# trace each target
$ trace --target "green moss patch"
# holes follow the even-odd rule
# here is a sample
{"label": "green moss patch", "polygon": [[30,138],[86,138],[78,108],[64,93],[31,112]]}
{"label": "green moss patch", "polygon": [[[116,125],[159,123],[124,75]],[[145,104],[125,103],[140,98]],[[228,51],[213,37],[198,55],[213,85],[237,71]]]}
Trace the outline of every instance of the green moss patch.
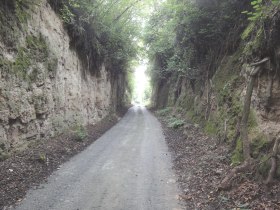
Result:
{"label": "green moss patch", "polygon": [[16,74],[24,79],[27,79],[28,77],[28,72],[27,72],[29,67],[30,67],[32,61],[29,52],[26,48],[20,47],[22,48],[19,48],[16,60],[14,64],[13,65],[13,70]]}
{"label": "green moss patch", "polygon": [[203,122],[203,116],[197,113],[192,109],[190,109],[189,111],[188,109],[186,116],[187,114],[187,118],[188,118],[195,123],[198,123],[199,124]]}
{"label": "green moss patch", "polygon": [[257,127],[258,125],[256,116],[255,111],[251,109],[249,114],[248,123],[248,127],[249,131]]}
{"label": "green moss patch", "polygon": [[41,35],[37,36],[39,37],[29,35],[29,36],[26,37],[26,46],[29,51],[33,56],[36,61],[41,62],[45,62],[47,59],[49,54],[49,50],[46,42],[43,36]]}
{"label": "green moss patch", "polygon": [[238,165],[244,161],[243,152],[243,147],[242,140],[239,138],[237,142],[236,147],[232,155],[231,160],[232,164],[234,165]]}
{"label": "green moss patch", "polygon": [[252,154],[251,154],[254,158],[258,158],[262,151],[265,152],[267,152],[264,150],[268,150],[268,141],[267,137],[263,134],[260,134],[260,133],[256,135],[252,140],[251,144],[251,148]]}
{"label": "green moss patch", "polygon": [[32,1],[30,0],[15,0],[15,10],[16,16],[20,22],[21,23],[26,23],[29,18],[30,18],[30,14],[28,12],[28,8],[29,10],[32,3]]}
{"label": "green moss patch", "polygon": [[211,121],[208,121],[205,126],[204,129],[205,132],[210,135],[216,135],[218,132],[217,126]]}
{"label": "green moss patch", "polygon": [[36,1],[32,0],[10,0],[8,1],[0,1],[0,26],[1,24],[0,32],[1,36],[0,37],[1,41],[7,46],[15,48],[21,33],[27,31],[27,24],[26,24],[28,20],[31,16],[31,10],[41,1],[39,0]]}
{"label": "green moss patch", "polygon": [[19,46],[18,51],[15,62],[13,64],[11,70],[18,76],[26,80],[31,81],[35,80],[37,77],[38,70],[37,72],[35,67],[31,69],[32,64],[36,62],[40,62],[44,63],[48,61],[49,54],[49,50],[44,38],[40,35],[38,37],[34,36],[27,36],[26,39],[26,46],[20,47]]}
{"label": "green moss patch", "polygon": [[264,43],[265,38],[264,37],[265,34],[264,33],[263,27],[259,26],[260,27],[255,27],[256,32],[255,33],[252,37],[250,41],[246,42],[246,43],[243,50],[243,54],[247,57],[251,56],[256,53],[256,55]]}
{"label": "green moss patch", "polygon": [[255,21],[251,21],[244,31],[243,32],[241,36],[242,40],[246,40],[252,33],[254,30],[256,26]]}

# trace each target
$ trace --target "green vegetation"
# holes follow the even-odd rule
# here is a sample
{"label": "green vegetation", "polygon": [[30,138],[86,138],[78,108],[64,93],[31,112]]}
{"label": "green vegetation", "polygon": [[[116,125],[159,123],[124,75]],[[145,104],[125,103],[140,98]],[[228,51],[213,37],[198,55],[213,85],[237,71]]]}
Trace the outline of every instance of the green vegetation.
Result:
{"label": "green vegetation", "polygon": [[215,126],[213,122],[209,121],[206,123],[206,124],[204,129],[206,133],[210,134],[211,135],[216,135],[218,131],[217,132],[217,127]]}
{"label": "green vegetation", "polygon": [[[33,62],[35,61],[44,63],[48,61],[49,51],[46,43],[44,38],[40,35],[39,37],[33,36],[27,36],[25,46],[19,47],[18,50],[15,62],[12,65],[10,70],[16,74],[18,76],[28,81],[34,81],[36,78],[38,72],[36,67],[32,68],[31,67]],[[53,60],[49,60],[50,63],[46,65],[53,65],[49,67],[54,67],[54,65],[55,65]]]}
{"label": "green vegetation", "polygon": [[190,110],[188,110],[186,114],[187,115],[187,119],[188,118],[195,123],[202,123],[203,119],[203,116],[200,114],[199,114],[192,109]]}
{"label": "green vegetation", "polygon": [[[20,22],[21,23],[26,23],[27,21],[30,17],[30,13],[27,11],[30,9],[35,5],[34,1],[30,0],[12,0],[13,3],[14,1],[15,9],[16,16]],[[39,2],[38,0],[37,2]]]}
{"label": "green vegetation", "polygon": [[250,23],[240,36],[244,42],[243,55],[244,53],[245,58],[250,59],[250,60],[257,56],[259,56],[266,51],[266,54],[271,54],[274,52],[271,52],[275,45],[275,40],[271,39],[275,33],[271,30],[267,30],[273,26],[273,22],[275,11],[279,10],[280,0],[270,0],[266,1],[262,0],[251,0],[251,8],[241,13],[246,14]]}
{"label": "green vegetation", "polygon": [[251,1],[252,9],[251,11],[244,11],[241,13],[249,15],[248,16],[248,19],[252,21],[258,21],[263,20],[268,16],[270,15],[271,8],[275,6],[278,6],[280,2],[279,0],[272,0],[268,1],[260,0],[253,0]]}
{"label": "green vegetation", "polygon": [[131,101],[133,97],[135,86],[135,81],[132,74],[137,62],[144,57],[144,53],[142,40],[142,29],[145,17],[149,10],[149,6],[154,3],[149,0],[142,1],[136,0],[111,0],[107,1],[99,0],[48,0],[53,9],[60,15],[69,34],[70,38],[70,44],[77,52],[82,62],[87,70],[94,75],[99,76],[100,71],[102,64],[105,64],[106,69],[111,72],[113,77],[124,73],[127,82],[126,84],[127,88],[126,95],[127,99]]}
{"label": "green vegetation", "polygon": [[[253,34],[251,38],[245,45],[243,50],[243,54],[247,57],[249,57],[257,53],[260,48],[261,50],[263,43],[264,45],[264,39],[265,33],[262,26],[257,26],[255,29],[255,31],[252,31],[251,34]],[[247,33],[249,33],[245,31],[247,30],[250,30],[250,28],[248,29],[248,28],[244,31]],[[243,35],[245,36],[244,33]]]}
{"label": "green vegetation", "polygon": [[184,125],[185,121],[181,119],[174,117],[172,117],[167,120],[168,122],[168,127],[176,129],[182,127]]}
{"label": "green vegetation", "polygon": [[232,164],[234,165],[238,165],[243,162],[244,159],[243,154],[243,149],[242,140],[239,138],[237,142],[236,147],[232,155],[231,160]]}
{"label": "green vegetation", "polygon": [[81,125],[78,125],[74,130],[75,140],[78,141],[82,141],[88,136],[87,131],[85,127]]}
{"label": "green vegetation", "polygon": [[[217,136],[222,142],[235,143],[243,113],[244,101],[244,91],[247,79],[245,70],[252,68],[249,64],[266,57],[271,57],[270,68],[275,70],[274,66],[279,66],[278,60],[274,60],[279,44],[279,32],[278,28],[279,20],[279,0],[273,0],[229,1],[225,0],[217,1],[196,0],[192,1],[184,0],[180,1],[172,0],[166,0],[157,5],[146,27],[145,41],[150,62],[150,73],[152,80],[154,99],[158,101],[157,107],[165,107],[168,100],[167,107],[172,107],[172,115],[180,114],[201,125],[206,133]],[[251,146],[251,156],[258,159],[268,152],[268,139],[256,131],[258,123],[255,111],[251,108],[247,125]],[[246,137],[239,138],[232,156],[232,162],[235,166],[244,160],[242,142]],[[177,118],[169,118],[171,127],[172,122],[177,122]],[[161,110],[157,113],[165,117],[165,112]],[[165,96],[167,100],[161,100]],[[171,115],[167,112],[167,116]]]}
{"label": "green vegetation", "polygon": [[85,64],[89,64],[89,70],[94,74],[98,74],[101,64],[105,61],[109,70],[113,72],[123,72],[129,69],[132,61],[136,56],[138,46],[136,40],[140,33],[139,22],[139,17],[141,10],[142,3],[140,1],[130,0],[117,1],[87,0],[48,0],[51,5],[60,15],[64,21],[66,26],[70,33],[69,34],[71,38],[71,45],[76,48]]}
{"label": "green vegetation", "polygon": [[35,60],[36,61],[41,62],[45,62],[48,57],[49,53],[49,50],[46,42],[44,37],[41,35],[39,35],[39,37],[29,35],[29,36],[26,37],[26,48],[30,51],[28,52],[32,53]]}
{"label": "green vegetation", "polygon": [[[123,73],[127,80],[127,96],[131,99],[134,87],[133,82],[132,70],[140,56],[144,55],[143,46],[141,39],[144,16],[148,13],[149,7],[152,3],[151,1],[127,0],[111,0],[107,1],[99,0],[48,0],[53,9],[60,15],[71,39],[70,46],[76,50],[86,70],[87,69],[98,77],[102,64],[105,64],[106,69],[111,72],[113,77]],[[56,58],[50,58],[47,47],[47,43],[44,42],[44,37],[35,37],[30,35],[26,37],[26,43],[18,45],[18,39],[21,34],[28,34],[26,25],[33,10],[36,6],[40,5],[41,1],[27,0],[3,0],[0,4],[0,13],[1,35],[0,40],[17,51],[17,55],[16,60],[11,70],[25,80],[31,80],[36,77],[36,68],[33,73],[32,64],[32,59],[43,63],[53,75],[57,65]],[[148,98],[147,90],[146,94]]]}
{"label": "green vegetation", "polygon": [[130,71],[127,71],[127,85],[128,95],[129,93],[128,98],[127,96],[129,102],[131,102],[135,91],[135,81],[134,72]]}
{"label": "green vegetation", "polygon": [[[31,10],[32,10],[42,1],[40,0],[35,1],[33,0],[2,0],[0,3],[0,10],[1,36],[3,32],[3,41],[15,47],[17,39],[20,33],[20,32],[25,31],[26,33],[27,26],[26,24],[29,19],[31,16]],[[13,40],[15,42],[10,42]]]}
{"label": "green vegetation", "polygon": [[144,96],[143,100],[145,104],[150,104],[151,97],[152,93],[152,89],[150,85],[149,85],[145,88],[144,92]]}
{"label": "green vegetation", "polygon": [[[214,54],[221,50],[221,43],[227,39],[227,32],[243,19],[244,23],[244,17],[240,16],[242,8],[246,8],[246,3],[227,1],[223,0],[213,6],[205,2],[201,3],[194,1],[182,1],[168,0],[160,4],[159,8],[154,13],[150,19],[147,29],[145,40],[149,48],[148,52],[151,61],[153,61],[152,66],[152,81],[155,82],[163,77],[168,78],[172,74],[182,75],[187,78],[195,80],[203,78],[206,75],[212,75],[216,69],[203,69],[199,67],[202,65],[211,62]],[[227,46],[230,48],[234,46]]]}
{"label": "green vegetation", "polygon": [[43,164],[46,163],[47,159],[47,157],[45,153],[39,152],[38,156],[38,160],[37,158],[38,162],[39,162]]}
{"label": "green vegetation", "polygon": [[28,69],[30,66],[32,61],[29,53],[27,49],[22,47],[20,48],[19,48],[16,60],[14,64],[13,65],[13,71],[19,76],[25,79],[28,79]]}
{"label": "green vegetation", "polygon": [[163,116],[167,116],[171,113],[172,109],[171,107],[168,107],[157,111],[156,113],[160,116],[165,117]]}
{"label": "green vegetation", "polygon": [[156,111],[156,114],[164,119],[167,123],[168,127],[175,129],[177,129],[181,127],[185,124],[185,120],[172,114],[172,109],[173,111],[172,107],[169,107]]}
{"label": "green vegetation", "polygon": [[267,149],[268,151],[268,142],[269,142],[267,138],[268,137],[263,134],[259,133],[256,130],[253,137],[253,134],[251,134],[252,142],[251,146],[252,150],[252,157],[257,158],[259,158],[259,156],[263,155],[262,152],[265,153]]}

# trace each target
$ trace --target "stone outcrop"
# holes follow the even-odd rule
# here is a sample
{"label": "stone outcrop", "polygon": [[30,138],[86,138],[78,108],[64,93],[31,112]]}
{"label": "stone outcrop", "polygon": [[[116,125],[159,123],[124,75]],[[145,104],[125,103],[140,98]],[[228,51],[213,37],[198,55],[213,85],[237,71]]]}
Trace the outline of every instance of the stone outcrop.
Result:
{"label": "stone outcrop", "polygon": [[[0,148],[0,152],[7,151],[24,146],[31,140],[47,139],[74,126],[94,124],[121,105],[125,92],[125,76],[123,72],[113,76],[106,69],[103,63],[98,75],[92,75],[79,58],[75,50],[70,47],[70,39],[65,29],[61,20],[46,1],[42,1],[33,10],[24,26],[13,26],[12,31],[18,30],[16,48],[10,48],[5,40],[0,38]],[[25,30],[21,30],[21,27],[25,27]]]}

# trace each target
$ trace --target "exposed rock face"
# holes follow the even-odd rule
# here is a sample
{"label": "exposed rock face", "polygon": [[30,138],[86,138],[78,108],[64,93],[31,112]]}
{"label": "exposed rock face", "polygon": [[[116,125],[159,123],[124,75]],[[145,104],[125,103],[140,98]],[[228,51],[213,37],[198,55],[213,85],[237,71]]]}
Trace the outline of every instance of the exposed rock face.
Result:
{"label": "exposed rock face", "polygon": [[[81,125],[94,124],[115,109],[122,101],[125,89],[124,86],[125,77],[121,74],[113,78],[103,65],[98,76],[92,75],[78,57],[76,52],[69,47],[70,40],[61,20],[51,8],[47,2],[43,1],[40,5],[36,7],[28,20],[26,31],[20,33],[17,44],[20,46],[17,51],[11,49],[0,39],[0,141],[0,150],[6,150],[23,145],[30,140],[36,139],[47,138],[61,132],[70,127],[77,125]],[[23,71],[23,66],[26,67],[27,71]]]}
{"label": "exposed rock face", "polygon": [[264,71],[259,77],[255,85],[255,88],[252,97],[252,106],[256,111],[260,131],[271,136],[277,136],[280,132],[279,120],[280,118],[280,82],[279,77],[275,77],[273,74],[273,81],[271,85],[271,89],[270,90],[269,71]]}
{"label": "exposed rock face", "polygon": [[[153,103],[156,108],[172,107],[183,108],[183,113],[196,122],[197,121],[204,123],[213,121],[213,125],[217,127],[215,133],[219,137],[231,140],[233,139],[233,135],[236,131],[236,126],[241,118],[244,100],[246,92],[246,88],[248,78],[244,72],[253,70],[248,63],[243,64],[235,62],[231,56],[228,56],[223,59],[215,75],[211,80],[211,84],[204,80],[198,80],[192,81],[188,79],[177,76],[158,81],[154,87]],[[280,78],[277,72],[264,68],[258,76],[254,86],[251,102],[250,138],[253,141],[263,135],[266,140],[270,140],[279,135],[280,131],[279,121],[280,117]],[[204,120],[209,116],[210,120]]]}

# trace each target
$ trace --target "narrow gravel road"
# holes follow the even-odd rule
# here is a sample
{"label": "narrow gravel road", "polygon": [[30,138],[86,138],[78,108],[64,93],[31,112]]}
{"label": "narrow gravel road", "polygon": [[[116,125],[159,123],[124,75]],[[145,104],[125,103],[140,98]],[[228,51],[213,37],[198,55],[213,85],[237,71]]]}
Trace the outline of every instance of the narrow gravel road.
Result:
{"label": "narrow gravel road", "polygon": [[38,189],[29,191],[26,198],[14,209],[21,210],[109,210],[170,210],[181,209],[177,197],[179,191],[175,182],[176,178],[171,169],[172,165],[171,160],[164,138],[160,124],[155,117],[144,108],[135,106],[131,108],[121,121],[85,150],[66,163],[48,179],[48,183],[40,185]]}

